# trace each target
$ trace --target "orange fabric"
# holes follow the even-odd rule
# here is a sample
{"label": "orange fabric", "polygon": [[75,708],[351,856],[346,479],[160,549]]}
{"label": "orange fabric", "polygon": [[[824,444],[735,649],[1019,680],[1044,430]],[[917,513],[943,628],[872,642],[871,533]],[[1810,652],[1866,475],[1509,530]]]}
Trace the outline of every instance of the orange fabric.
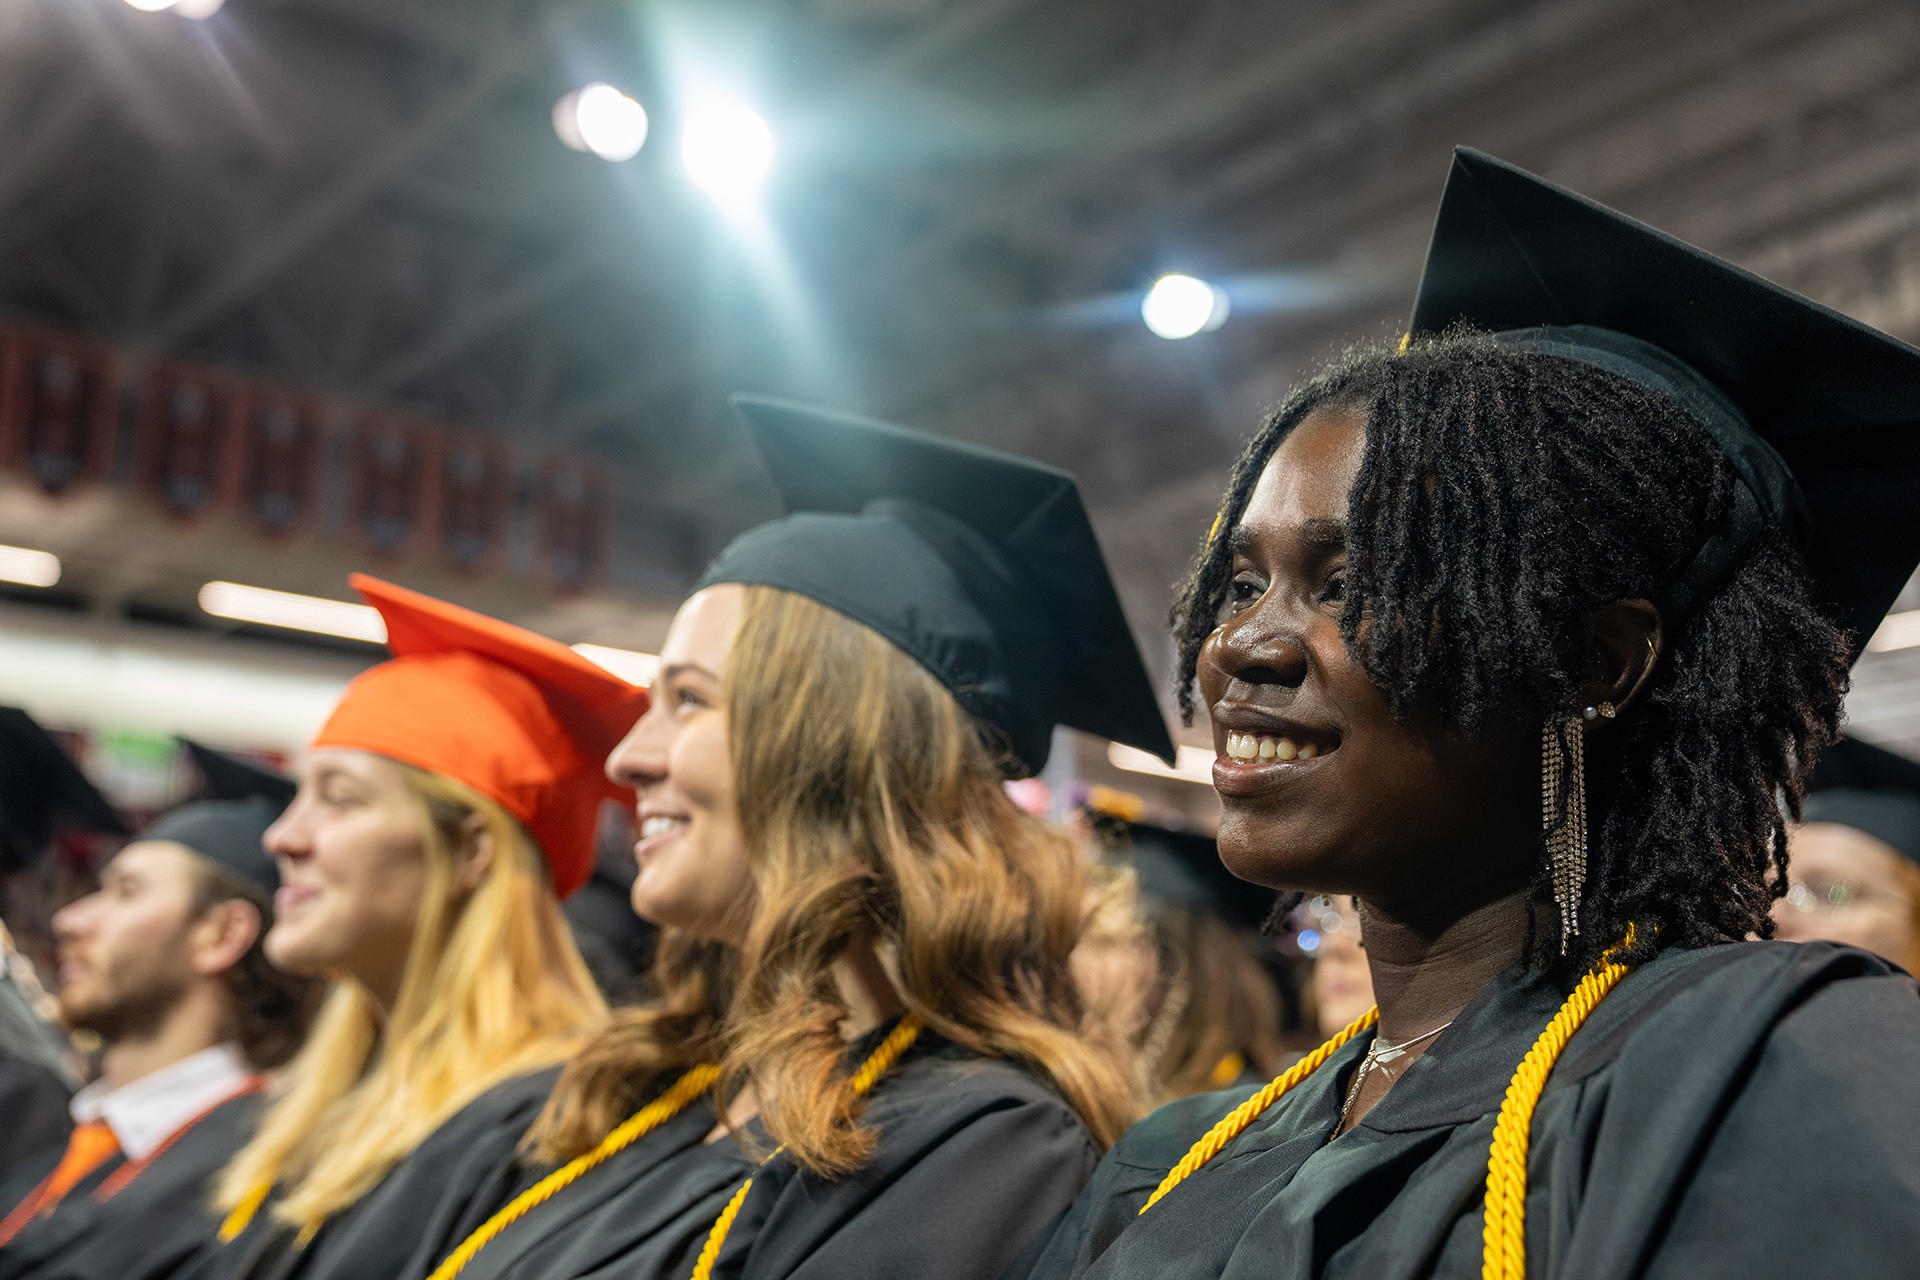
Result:
{"label": "orange fabric", "polygon": [[632,793],[605,780],[604,760],[646,708],[648,694],[547,637],[365,575],[354,574],[350,584],[384,616],[392,658],[357,677],[311,745],[368,751],[456,779],[498,802],[530,831],[548,861],[556,891],[563,898],[583,884],[591,872],[599,804],[605,798],[632,805]]}
{"label": "orange fabric", "polygon": [[103,1120],[94,1120],[76,1126],[71,1132],[66,1150],[55,1168],[0,1224],[0,1248],[10,1242],[29,1221],[58,1204],[72,1188],[119,1151],[119,1145],[109,1125]]}

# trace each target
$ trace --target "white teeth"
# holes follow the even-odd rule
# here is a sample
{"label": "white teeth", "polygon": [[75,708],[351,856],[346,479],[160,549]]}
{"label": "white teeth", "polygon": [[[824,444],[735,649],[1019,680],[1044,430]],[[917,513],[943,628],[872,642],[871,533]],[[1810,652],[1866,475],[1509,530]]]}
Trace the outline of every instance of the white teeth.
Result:
{"label": "white teeth", "polygon": [[1276,760],[1281,761],[1312,760],[1322,752],[1314,743],[1300,743],[1288,737],[1249,734],[1229,731],[1226,741],[1226,754],[1235,761]]}
{"label": "white teeth", "polygon": [[666,833],[686,824],[686,819],[668,816],[655,816],[645,819],[640,826],[640,835],[642,839],[649,839]]}

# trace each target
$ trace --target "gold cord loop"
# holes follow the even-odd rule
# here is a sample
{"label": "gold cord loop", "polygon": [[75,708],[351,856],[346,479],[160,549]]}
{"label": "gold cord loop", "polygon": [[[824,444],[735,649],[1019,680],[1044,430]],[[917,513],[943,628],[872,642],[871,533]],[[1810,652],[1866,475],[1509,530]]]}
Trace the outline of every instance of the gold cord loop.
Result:
{"label": "gold cord loop", "polygon": [[520,1194],[475,1230],[439,1264],[428,1280],[451,1280],[488,1244],[506,1228],[598,1165],[673,1118],[712,1087],[721,1074],[719,1065],[701,1063],[686,1072],[658,1098],[644,1106],[610,1132],[596,1147],[557,1169]]}
{"label": "gold cord loop", "polygon": [[[924,1026],[916,1015],[908,1012],[854,1073],[852,1086],[856,1095],[864,1096],[916,1041]],[[753,1183],[751,1175],[736,1191],[712,1227],[697,1259],[689,1280],[710,1280],[721,1249]],[[784,1146],[774,1150],[760,1163],[762,1169],[785,1150]]]}

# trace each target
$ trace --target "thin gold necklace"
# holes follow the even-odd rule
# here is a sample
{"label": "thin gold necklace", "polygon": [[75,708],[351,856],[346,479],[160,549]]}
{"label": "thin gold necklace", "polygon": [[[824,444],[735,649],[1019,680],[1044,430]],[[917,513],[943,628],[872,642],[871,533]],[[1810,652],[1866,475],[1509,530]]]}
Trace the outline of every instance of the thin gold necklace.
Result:
{"label": "thin gold necklace", "polygon": [[1336,1136],[1344,1130],[1348,1116],[1365,1079],[1374,1069],[1379,1068],[1384,1072],[1387,1064],[1404,1056],[1413,1046],[1437,1036],[1449,1027],[1455,1019],[1449,1019],[1446,1023],[1397,1044],[1383,1044],[1377,1034],[1356,1071],[1342,1106],[1334,1132]]}

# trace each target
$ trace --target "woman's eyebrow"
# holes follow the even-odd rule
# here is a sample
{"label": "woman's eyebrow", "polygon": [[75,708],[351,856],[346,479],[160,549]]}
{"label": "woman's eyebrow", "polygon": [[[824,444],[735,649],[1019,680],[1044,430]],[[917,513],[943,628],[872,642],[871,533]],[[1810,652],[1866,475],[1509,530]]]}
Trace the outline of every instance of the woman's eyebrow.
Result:
{"label": "woman's eyebrow", "polygon": [[688,662],[667,663],[660,671],[660,678],[671,679],[690,672],[698,674],[718,683],[719,678],[714,672],[696,663]]}
{"label": "woman's eyebrow", "polygon": [[1301,542],[1318,550],[1327,551],[1344,551],[1348,544],[1348,525],[1344,519],[1331,519],[1317,518],[1304,521],[1300,527],[1298,535]]}

